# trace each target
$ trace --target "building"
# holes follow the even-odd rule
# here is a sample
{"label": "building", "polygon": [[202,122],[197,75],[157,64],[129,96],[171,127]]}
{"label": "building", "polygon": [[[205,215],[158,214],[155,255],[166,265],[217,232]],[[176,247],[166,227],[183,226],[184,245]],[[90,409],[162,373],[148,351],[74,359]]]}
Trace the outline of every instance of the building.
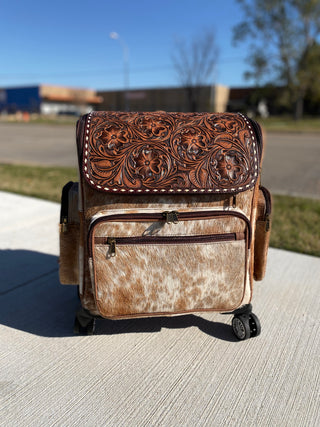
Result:
{"label": "building", "polygon": [[88,89],[80,89],[47,85],[36,85],[38,86],[9,88],[0,90],[0,112],[15,113],[19,111],[31,113],[50,114],[73,114],[77,115],[84,114],[98,108],[103,101],[102,97],[97,95],[96,91]]}
{"label": "building", "polygon": [[193,88],[192,98],[191,100],[187,89],[182,87],[176,88],[163,88],[145,89],[109,91],[99,91],[98,95],[102,97],[103,101],[99,106],[99,110],[114,111],[128,110],[135,111],[152,111],[161,110],[179,112],[200,111],[225,112],[229,97],[229,88],[224,86],[217,85],[215,86],[202,86],[197,88]]}
{"label": "building", "polygon": [[19,112],[38,113],[46,115],[70,114],[79,115],[87,113],[93,110],[120,111],[128,110],[133,111],[152,111],[161,110],[179,112],[197,111],[202,112],[215,112],[236,111],[247,112],[252,109],[252,94],[256,92],[254,88],[229,88],[221,85],[205,86],[190,89],[181,87],[171,88],[158,88],[100,91],[48,85],[39,85],[35,86],[0,89],[0,112],[13,113]]}

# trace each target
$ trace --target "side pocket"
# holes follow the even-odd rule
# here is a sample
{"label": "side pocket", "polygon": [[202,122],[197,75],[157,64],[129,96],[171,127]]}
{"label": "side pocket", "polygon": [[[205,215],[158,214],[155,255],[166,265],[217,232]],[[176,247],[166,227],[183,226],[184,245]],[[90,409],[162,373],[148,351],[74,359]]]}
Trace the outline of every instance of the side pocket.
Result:
{"label": "side pocket", "polygon": [[264,277],[266,269],[267,257],[270,236],[271,226],[271,216],[272,204],[270,192],[264,187],[260,185],[259,198],[258,200],[257,215],[255,236],[254,251],[254,279],[257,281],[261,281]]}
{"label": "side pocket", "polygon": [[60,250],[59,265],[59,276],[61,284],[78,284],[79,282],[78,262],[79,246],[79,236],[80,230],[78,208],[78,183],[70,181],[63,187],[61,199],[61,205],[59,231]]}

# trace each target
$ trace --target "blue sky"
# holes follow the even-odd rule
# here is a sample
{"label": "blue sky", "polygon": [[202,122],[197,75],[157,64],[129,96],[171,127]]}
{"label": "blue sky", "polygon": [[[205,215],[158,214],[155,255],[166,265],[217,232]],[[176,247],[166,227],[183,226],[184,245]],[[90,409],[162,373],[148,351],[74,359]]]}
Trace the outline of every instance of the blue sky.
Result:
{"label": "blue sky", "polygon": [[119,40],[113,40],[108,36],[113,31],[118,33],[129,49],[129,88],[135,88],[180,86],[171,59],[176,39],[192,40],[200,36],[204,31],[212,29],[215,33],[219,54],[214,79],[216,83],[233,87],[248,85],[243,76],[249,51],[247,45],[234,46],[232,42],[232,27],[242,19],[242,11],[235,0],[216,1],[212,0],[137,0],[133,1],[125,0],[60,0],[50,1],[0,0],[0,87],[11,87],[37,84],[42,83],[110,90],[123,88],[124,83],[123,62],[123,51]]}

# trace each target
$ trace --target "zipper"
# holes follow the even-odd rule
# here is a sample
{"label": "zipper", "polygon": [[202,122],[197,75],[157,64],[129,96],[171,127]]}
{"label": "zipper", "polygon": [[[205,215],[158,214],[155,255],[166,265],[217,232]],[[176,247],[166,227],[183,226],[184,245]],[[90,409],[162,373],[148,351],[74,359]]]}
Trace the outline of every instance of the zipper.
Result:
{"label": "zipper", "polygon": [[265,210],[264,219],[266,222],[266,231],[269,231],[270,227],[271,216],[272,206],[272,202],[271,195],[268,189],[263,186],[259,186],[259,188],[262,192],[265,200]]}
{"label": "zipper", "polygon": [[109,245],[109,249],[107,255],[112,257],[116,255],[116,247],[119,245],[127,245],[125,246],[134,245],[165,245],[172,244],[176,245],[181,244],[198,244],[209,243],[226,242],[240,240],[245,240],[245,233],[223,233],[221,234],[186,236],[161,236],[157,237],[153,236],[124,237],[95,237],[95,244],[104,244]]}
{"label": "zipper", "polygon": [[64,233],[67,231],[69,203],[69,193],[74,183],[73,181],[70,181],[66,184],[65,184],[62,190],[61,200],[60,219],[60,224],[62,224],[62,232]]}
{"label": "zipper", "polygon": [[[88,252],[90,257],[92,257],[93,248],[93,244],[92,240],[94,228],[99,224],[103,222],[138,222],[147,221],[152,222],[167,221],[168,215],[167,211],[160,213],[143,213],[113,214],[99,217],[92,221],[89,227],[88,234]],[[243,213],[236,211],[218,211],[182,212],[172,211],[172,218],[176,221],[185,221],[205,219],[221,218],[231,216],[237,217],[245,221],[246,225],[248,248],[250,248],[251,236],[251,225],[249,220]],[[202,238],[202,236],[164,236],[160,237],[150,236],[141,236],[134,238],[143,240],[145,242],[149,239],[170,239],[171,242],[172,239],[187,238],[191,239],[194,237]],[[227,234],[214,235],[210,235],[211,240],[212,238],[218,239],[220,237],[212,237],[217,236],[235,235],[238,233],[225,233]],[[122,237],[117,239],[130,239],[134,237]],[[205,235],[207,239],[209,236]],[[103,237],[101,239],[107,239]]]}

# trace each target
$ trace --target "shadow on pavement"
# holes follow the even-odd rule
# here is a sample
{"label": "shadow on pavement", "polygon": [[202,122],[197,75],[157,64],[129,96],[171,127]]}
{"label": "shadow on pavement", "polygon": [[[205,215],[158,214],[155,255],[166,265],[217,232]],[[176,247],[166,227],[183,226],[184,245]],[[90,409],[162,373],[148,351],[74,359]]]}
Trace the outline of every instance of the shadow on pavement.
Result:
{"label": "shadow on pavement", "polygon": [[[73,336],[73,326],[75,314],[79,304],[76,286],[60,286],[58,275],[58,257],[38,252],[23,250],[0,250],[0,266],[2,278],[0,288],[0,324],[36,335],[48,337],[64,337]],[[223,340],[234,342],[238,341],[234,336],[230,325],[218,322],[209,321],[198,315],[186,315],[170,317],[160,317],[120,320],[97,319],[96,335],[110,335],[115,334],[160,332],[162,328],[175,329],[194,327],[211,336]]]}
{"label": "shadow on pavement", "polygon": [[118,320],[98,319],[96,329],[95,335],[107,335],[131,333],[145,333],[160,332],[162,328],[173,329],[182,329],[192,327],[197,327],[200,331],[218,339],[231,342],[238,342],[238,339],[234,335],[230,325],[218,322],[210,321],[196,315],[191,314],[189,315],[185,315],[170,317],[158,317],[123,320]]}
{"label": "shadow on pavement", "polygon": [[58,277],[58,257],[56,256],[28,250],[0,250],[0,266],[2,278],[0,286],[0,324],[36,335],[48,337],[64,337],[73,335],[73,327],[74,313],[78,305],[77,290],[75,286],[61,286]]}

